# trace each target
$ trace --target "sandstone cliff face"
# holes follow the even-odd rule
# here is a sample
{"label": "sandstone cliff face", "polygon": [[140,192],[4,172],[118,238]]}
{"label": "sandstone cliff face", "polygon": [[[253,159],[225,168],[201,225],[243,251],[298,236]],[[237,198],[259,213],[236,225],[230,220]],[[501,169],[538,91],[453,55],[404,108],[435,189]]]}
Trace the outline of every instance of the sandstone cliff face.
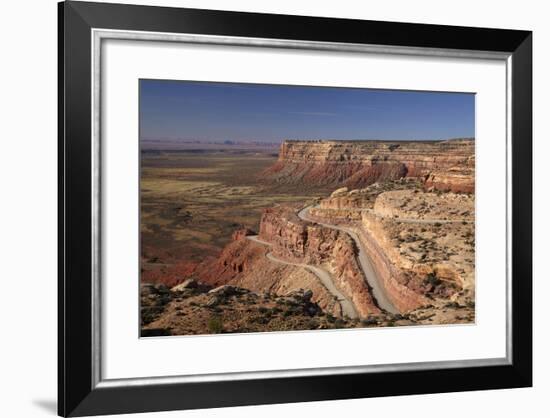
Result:
{"label": "sandstone cliff face", "polygon": [[[364,212],[360,236],[379,273],[384,279],[387,291],[395,294],[395,303],[402,309],[409,310],[428,303],[427,297],[445,300],[451,300],[462,295],[473,300],[475,291],[474,284],[475,263],[470,239],[473,235],[473,224],[452,223],[442,224],[437,227],[424,224],[407,224],[406,232],[390,219],[380,217],[370,212]],[[428,229],[423,238],[421,230]],[[432,238],[425,239],[428,235]]]}
{"label": "sandstone cliff face", "polygon": [[319,205],[320,209],[333,209],[337,210],[346,209],[362,209],[370,206],[370,196],[364,190],[359,189],[348,191],[347,186],[332,193],[330,197],[325,199],[322,199]]}
{"label": "sandstone cliff face", "polygon": [[[277,163],[264,173],[275,181],[283,183],[302,183],[320,186],[333,186],[344,185],[356,188],[368,186],[373,183],[397,179],[404,177],[419,177],[427,180],[433,174],[428,187],[459,192],[472,192],[474,187],[473,177],[474,159],[474,141],[469,139],[442,141],[285,141],[282,145]],[[444,175],[451,167],[457,175]]]}
{"label": "sandstone cliff face", "polygon": [[[473,247],[474,227],[474,196],[470,194],[440,193],[427,193],[416,187],[385,191],[376,185],[365,189],[350,191],[344,188],[336,191],[329,197],[321,201],[318,207],[310,209],[309,215],[317,221],[345,225],[355,229],[393,303],[402,313],[432,302],[434,297],[448,300],[459,294],[470,298],[474,291],[474,251]],[[370,192],[379,193],[373,198]]]}
{"label": "sandstone cliff face", "polygon": [[362,223],[363,228],[359,229],[359,236],[364,246],[370,257],[377,272],[384,282],[384,286],[395,306],[402,312],[406,312],[421,306],[427,304],[428,300],[423,296],[424,291],[411,278],[406,272],[410,270],[410,266],[404,266],[395,261],[401,259],[391,244],[384,230],[378,222],[377,218],[369,213],[362,213],[363,218]]}
{"label": "sandstone cliff face", "polygon": [[347,234],[315,224],[304,222],[297,217],[293,209],[280,207],[266,210],[262,217],[260,227],[260,238],[273,244],[272,252],[278,257],[296,262],[304,263],[326,267],[332,274],[336,282],[335,284],[347,297],[351,299],[360,316],[366,316],[379,313],[380,309],[376,305],[356,258],[357,251],[352,240]]}
{"label": "sandstone cliff face", "polygon": [[473,168],[467,167],[452,167],[445,171],[437,170],[431,172],[426,179],[425,184],[427,189],[432,188],[436,190],[447,191],[462,193],[474,193],[475,189],[475,172]]}
{"label": "sandstone cliff face", "polygon": [[410,283],[406,274],[401,270],[401,266],[396,265],[388,255],[388,246],[377,241],[379,239],[388,240],[383,230],[378,230],[373,235],[372,231],[364,228],[370,226],[364,224],[365,212],[360,210],[330,209],[311,209],[309,213],[309,217],[319,222],[329,222],[350,227],[356,232],[361,242],[362,247],[366,252],[378,276],[382,281],[385,290],[394,306],[402,313],[415,309],[429,302],[423,295],[423,291],[419,289],[409,288]]}

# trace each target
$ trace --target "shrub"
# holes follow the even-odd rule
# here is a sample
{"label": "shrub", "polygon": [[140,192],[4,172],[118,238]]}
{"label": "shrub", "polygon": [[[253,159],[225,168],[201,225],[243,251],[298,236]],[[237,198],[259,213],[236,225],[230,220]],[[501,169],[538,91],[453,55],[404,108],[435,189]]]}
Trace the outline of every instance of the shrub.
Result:
{"label": "shrub", "polygon": [[441,280],[433,273],[429,273],[424,280],[425,283],[434,286],[441,284]]}
{"label": "shrub", "polygon": [[317,329],[319,326],[319,322],[317,320],[313,319],[312,319],[307,322],[307,328],[310,329]]}
{"label": "shrub", "polygon": [[346,324],[344,320],[340,318],[338,318],[334,323],[335,327],[340,328],[344,328]]}
{"label": "shrub", "polygon": [[259,317],[255,319],[255,321],[256,323],[264,325],[268,324],[270,319],[265,317]]}
{"label": "shrub", "polygon": [[223,330],[223,325],[222,321],[220,317],[214,316],[215,317],[211,317],[208,321],[208,328],[211,333],[217,334],[222,332]]}
{"label": "shrub", "polygon": [[377,319],[372,317],[368,317],[370,318],[365,318],[361,320],[361,324],[364,325],[368,326],[377,325],[378,323]]}

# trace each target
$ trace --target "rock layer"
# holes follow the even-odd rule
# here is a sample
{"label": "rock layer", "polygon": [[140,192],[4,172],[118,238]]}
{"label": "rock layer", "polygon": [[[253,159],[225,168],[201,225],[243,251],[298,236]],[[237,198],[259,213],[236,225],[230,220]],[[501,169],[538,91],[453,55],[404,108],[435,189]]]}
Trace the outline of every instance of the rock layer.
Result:
{"label": "rock layer", "polygon": [[473,139],[455,139],[443,141],[293,141],[284,141],[281,147],[278,161],[264,173],[273,180],[284,184],[301,183],[319,186],[335,186],[344,185],[356,188],[368,186],[373,183],[397,179],[404,177],[418,177],[428,182],[426,186],[441,190],[471,193],[474,189],[475,144]]}
{"label": "rock layer", "polygon": [[421,306],[427,304],[427,300],[424,296],[422,291],[412,286],[409,277],[405,274],[405,270],[395,263],[391,256],[391,249],[383,229],[379,228],[374,217],[367,213],[363,213],[363,228],[359,229],[359,235],[364,247],[368,253],[376,270],[383,281],[385,289],[396,307],[403,313]]}
{"label": "rock layer", "polygon": [[305,222],[298,218],[293,208],[279,207],[265,210],[261,220],[260,229],[260,238],[273,244],[273,253],[281,258],[319,266],[325,266],[332,274],[335,280],[335,285],[353,302],[359,315],[363,317],[381,312],[373,298],[370,290],[356,258],[357,252],[352,239],[345,233],[315,224]]}
{"label": "rock layer", "polygon": [[330,292],[322,285],[314,274],[302,268],[278,264],[268,259],[267,254],[273,249],[265,245],[246,239],[250,231],[239,230],[234,234],[233,241],[228,244],[217,259],[208,259],[196,269],[195,274],[201,281],[213,286],[228,284],[245,288],[258,293],[269,292],[283,295],[301,289],[310,289],[313,293],[313,300],[325,311],[337,317],[342,317],[342,310],[340,304],[335,300]]}
{"label": "rock layer", "polygon": [[378,187],[374,185],[366,189],[349,191],[344,189],[335,192],[329,198],[323,199],[317,207],[309,210],[310,216],[318,221],[344,225],[355,229],[379,276],[392,302],[402,312],[410,311],[424,305],[433,303],[434,298],[448,301],[461,295],[468,304],[474,294],[474,196],[467,194],[441,193],[425,193],[416,188],[386,191],[371,199],[370,192]]}

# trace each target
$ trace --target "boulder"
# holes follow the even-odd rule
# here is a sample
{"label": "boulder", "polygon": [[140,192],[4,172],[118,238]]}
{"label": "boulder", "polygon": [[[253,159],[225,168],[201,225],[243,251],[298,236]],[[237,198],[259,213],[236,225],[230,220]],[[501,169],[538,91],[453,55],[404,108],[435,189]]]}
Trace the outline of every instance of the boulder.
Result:
{"label": "boulder", "polygon": [[140,286],[140,292],[142,296],[151,295],[164,295],[169,293],[169,289],[163,284],[143,283]]}
{"label": "boulder", "polygon": [[214,295],[221,296],[225,296],[240,295],[244,294],[249,293],[249,290],[229,285],[222,285],[211,290],[207,293]]}
{"label": "boulder", "polygon": [[348,192],[348,188],[346,187],[341,187],[343,188],[339,188],[332,193],[330,197],[335,197],[343,195],[347,193]]}
{"label": "boulder", "polygon": [[196,289],[198,286],[198,282],[194,279],[188,279],[170,289],[173,291],[182,291],[186,289]]}

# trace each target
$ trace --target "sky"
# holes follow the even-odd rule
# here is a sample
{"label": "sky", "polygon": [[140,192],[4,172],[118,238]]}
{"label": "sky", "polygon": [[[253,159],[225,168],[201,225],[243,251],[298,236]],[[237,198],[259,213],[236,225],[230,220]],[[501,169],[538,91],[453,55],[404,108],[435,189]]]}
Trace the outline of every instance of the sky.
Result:
{"label": "sky", "polygon": [[475,136],[475,95],[470,93],[450,93],[350,88],[341,88],[232,83],[155,80],[140,80],[140,139],[147,140],[252,141],[279,142],[285,139],[329,139],[432,140]]}

